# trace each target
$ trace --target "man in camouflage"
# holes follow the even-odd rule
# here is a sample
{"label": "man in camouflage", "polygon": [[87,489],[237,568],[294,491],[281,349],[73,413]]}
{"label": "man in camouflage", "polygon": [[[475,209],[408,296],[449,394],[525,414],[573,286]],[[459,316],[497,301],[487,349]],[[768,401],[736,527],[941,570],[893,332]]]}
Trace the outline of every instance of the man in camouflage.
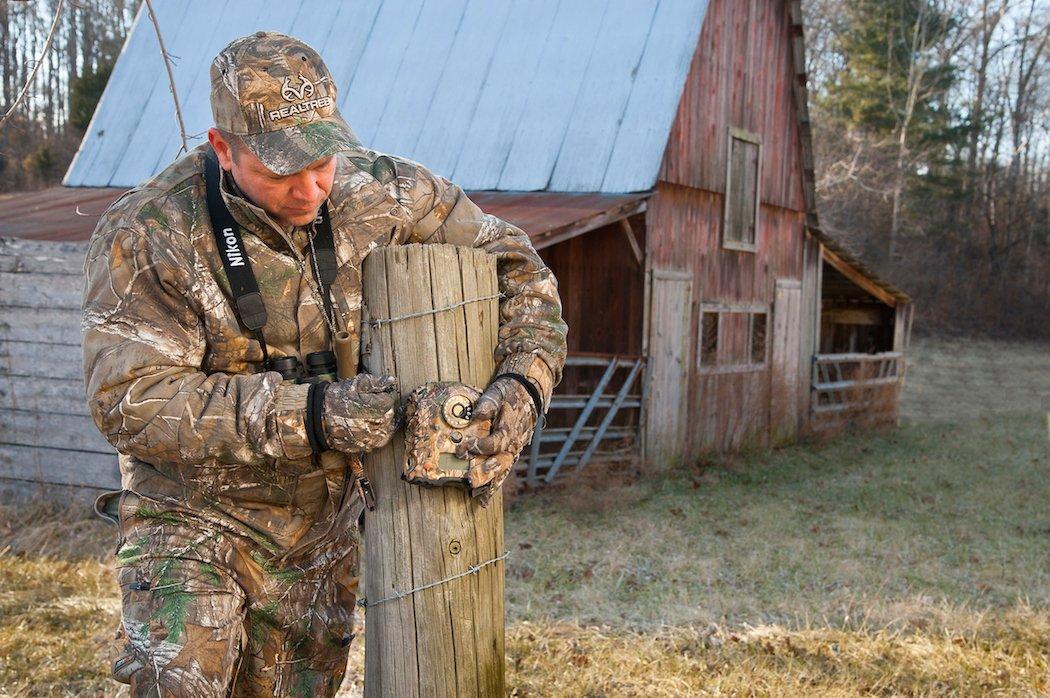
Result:
{"label": "man in camouflage", "polygon": [[[342,679],[353,630],[361,505],[348,463],[389,441],[395,428],[393,378],[361,375],[331,384],[323,397],[322,422],[328,450],[314,451],[307,433],[307,385],[294,384],[263,365],[264,346],[239,320],[208,215],[203,172],[207,149],[213,148],[222,168],[221,197],[242,230],[243,244],[269,314],[263,336],[268,354],[300,357],[331,348],[332,332],[344,329],[357,339],[361,322],[361,263],[377,246],[410,243],[448,243],[481,247],[496,256],[501,291],[498,372],[524,375],[547,404],[561,373],[566,337],[555,280],[522,231],[480,210],[457,186],[408,160],[379,154],[360,145],[336,109],[336,85],[319,56],[307,45],[278,33],[259,33],[231,42],[211,64],[212,105],[216,128],[209,131],[209,144],[196,149],[114,203],[92,236],[86,267],[83,349],[88,402],[95,423],[120,454],[122,493],[101,503],[119,518],[118,578],[122,595],[122,652],[114,665],[114,677],[131,685],[133,695],[333,695]],[[518,381],[504,378],[487,387],[477,418],[494,420],[491,436],[464,444],[464,454],[495,456],[520,452],[537,417],[532,396]],[[327,315],[316,273],[315,216],[327,199],[338,265]]]}

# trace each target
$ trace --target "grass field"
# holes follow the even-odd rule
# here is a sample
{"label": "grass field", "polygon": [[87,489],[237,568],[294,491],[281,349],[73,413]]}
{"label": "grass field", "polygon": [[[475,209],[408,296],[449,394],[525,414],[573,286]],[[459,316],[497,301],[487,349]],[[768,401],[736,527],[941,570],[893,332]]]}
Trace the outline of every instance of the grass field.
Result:
{"label": "grass field", "polygon": [[909,370],[901,404],[901,416],[906,421],[935,421],[963,423],[985,416],[1010,414],[1033,415],[1050,413],[1050,346],[1038,343],[1008,343],[990,340],[944,340],[920,337],[913,341],[907,355]]}
{"label": "grass field", "polygon": [[[849,435],[823,447],[805,445],[720,459],[656,478],[640,478],[632,467],[613,468],[585,482],[515,499],[507,511],[508,679],[513,694],[525,696],[684,695],[1050,695],[1050,460],[1045,400],[1047,373],[1018,381],[1027,397],[995,398],[995,406],[976,411],[962,399],[975,388],[952,383],[920,363],[911,368],[908,385],[939,391],[942,399],[918,408],[915,395],[905,395],[903,427],[881,434]],[[0,695],[113,695],[104,660],[119,610],[106,556],[111,530],[77,512],[37,506],[0,508]],[[971,347],[928,344],[920,355],[973,366],[985,361]],[[1003,346],[988,371],[1044,359],[1030,348]],[[360,641],[352,660],[360,667]]]}

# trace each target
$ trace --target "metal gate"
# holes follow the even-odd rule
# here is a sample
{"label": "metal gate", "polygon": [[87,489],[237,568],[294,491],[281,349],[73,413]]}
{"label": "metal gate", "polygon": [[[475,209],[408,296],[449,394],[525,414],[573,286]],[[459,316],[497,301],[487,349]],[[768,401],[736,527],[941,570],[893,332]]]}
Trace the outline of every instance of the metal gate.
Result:
{"label": "metal gate", "polygon": [[814,416],[849,412],[893,409],[896,404],[896,393],[903,379],[903,354],[899,352],[885,352],[874,354],[845,353],[841,354],[817,354],[813,358],[811,410]]}
{"label": "metal gate", "polygon": [[530,445],[526,447],[516,466],[518,472],[529,485],[551,483],[556,478],[579,471],[594,459],[624,458],[637,454],[639,441],[639,417],[643,400],[641,375],[645,365],[644,356],[589,354],[569,354],[565,366],[566,378],[559,387],[571,392],[556,392],[552,398],[545,426],[537,429]]}

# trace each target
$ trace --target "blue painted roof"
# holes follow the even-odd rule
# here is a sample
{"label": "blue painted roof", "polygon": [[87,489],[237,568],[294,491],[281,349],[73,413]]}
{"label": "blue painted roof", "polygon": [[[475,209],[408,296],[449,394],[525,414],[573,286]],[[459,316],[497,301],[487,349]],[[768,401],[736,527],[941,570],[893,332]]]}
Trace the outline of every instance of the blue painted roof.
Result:
{"label": "blue painted roof", "polygon": [[[655,181],[706,10],[707,0],[297,0],[269,4],[251,0],[161,0],[154,2],[170,55],[175,56],[175,80],[192,146],[202,142],[211,123],[208,70],[213,56],[232,39],[261,29],[281,31],[300,38],[319,50],[337,81],[340,110],[362,141],[371,148],[416,160],[469,190],[625,193],[650,189]],[[141,11],[65,182],[69,186],[134,186],[158,172],[176,157],[180,146],[168,85],[152,25]]]}

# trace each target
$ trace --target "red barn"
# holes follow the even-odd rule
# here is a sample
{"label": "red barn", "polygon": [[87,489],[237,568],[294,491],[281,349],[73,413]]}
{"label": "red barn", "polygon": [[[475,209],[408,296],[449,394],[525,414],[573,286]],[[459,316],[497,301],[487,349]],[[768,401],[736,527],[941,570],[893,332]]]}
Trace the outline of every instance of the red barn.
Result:
{"label": "red barn", "polygon": [[[775,445],[851,423],[893,423],[911,314],[908,296],[877,277],[820,230],[817,218],[800,3],[783,0],[682,0],[476,3],[414,0],[415,22],[405,22],[405,3],[311,3],[311,22],[297,22],[297,7],[235,12],[237,0],[157,3],[173,54],[193,57],[174,66],[189,133],[199,133],[209,126],[206,65],[225,41],[263,26],[297,34],[320,50],[341,84],[340,109],[367,145],[413,158],[462,185],[483,208],[524,228],[559,278],[570,332],[570,359],[547,425],[519,464],[523,476],[536,483],[582,467],[593,458],[642,454],[650,467],[750,445]],[[76,356],[82,244],[0,242],[0,478],[93,486],[111,486],[115,471],[111,449],[94,433],[80,394],[64,387],[80,366],[58,368],[45,357]],[[62,190],[0,197],[0,235],[47,240],[86,241],[96,218],[75,215],[76,206],[95,214],[122,191],[160,170],[178,152],[179,136],[169,125],[171,106],[152,29],[139,17]],[[206,37],[182,17],[221,14],[227,19]]]}

